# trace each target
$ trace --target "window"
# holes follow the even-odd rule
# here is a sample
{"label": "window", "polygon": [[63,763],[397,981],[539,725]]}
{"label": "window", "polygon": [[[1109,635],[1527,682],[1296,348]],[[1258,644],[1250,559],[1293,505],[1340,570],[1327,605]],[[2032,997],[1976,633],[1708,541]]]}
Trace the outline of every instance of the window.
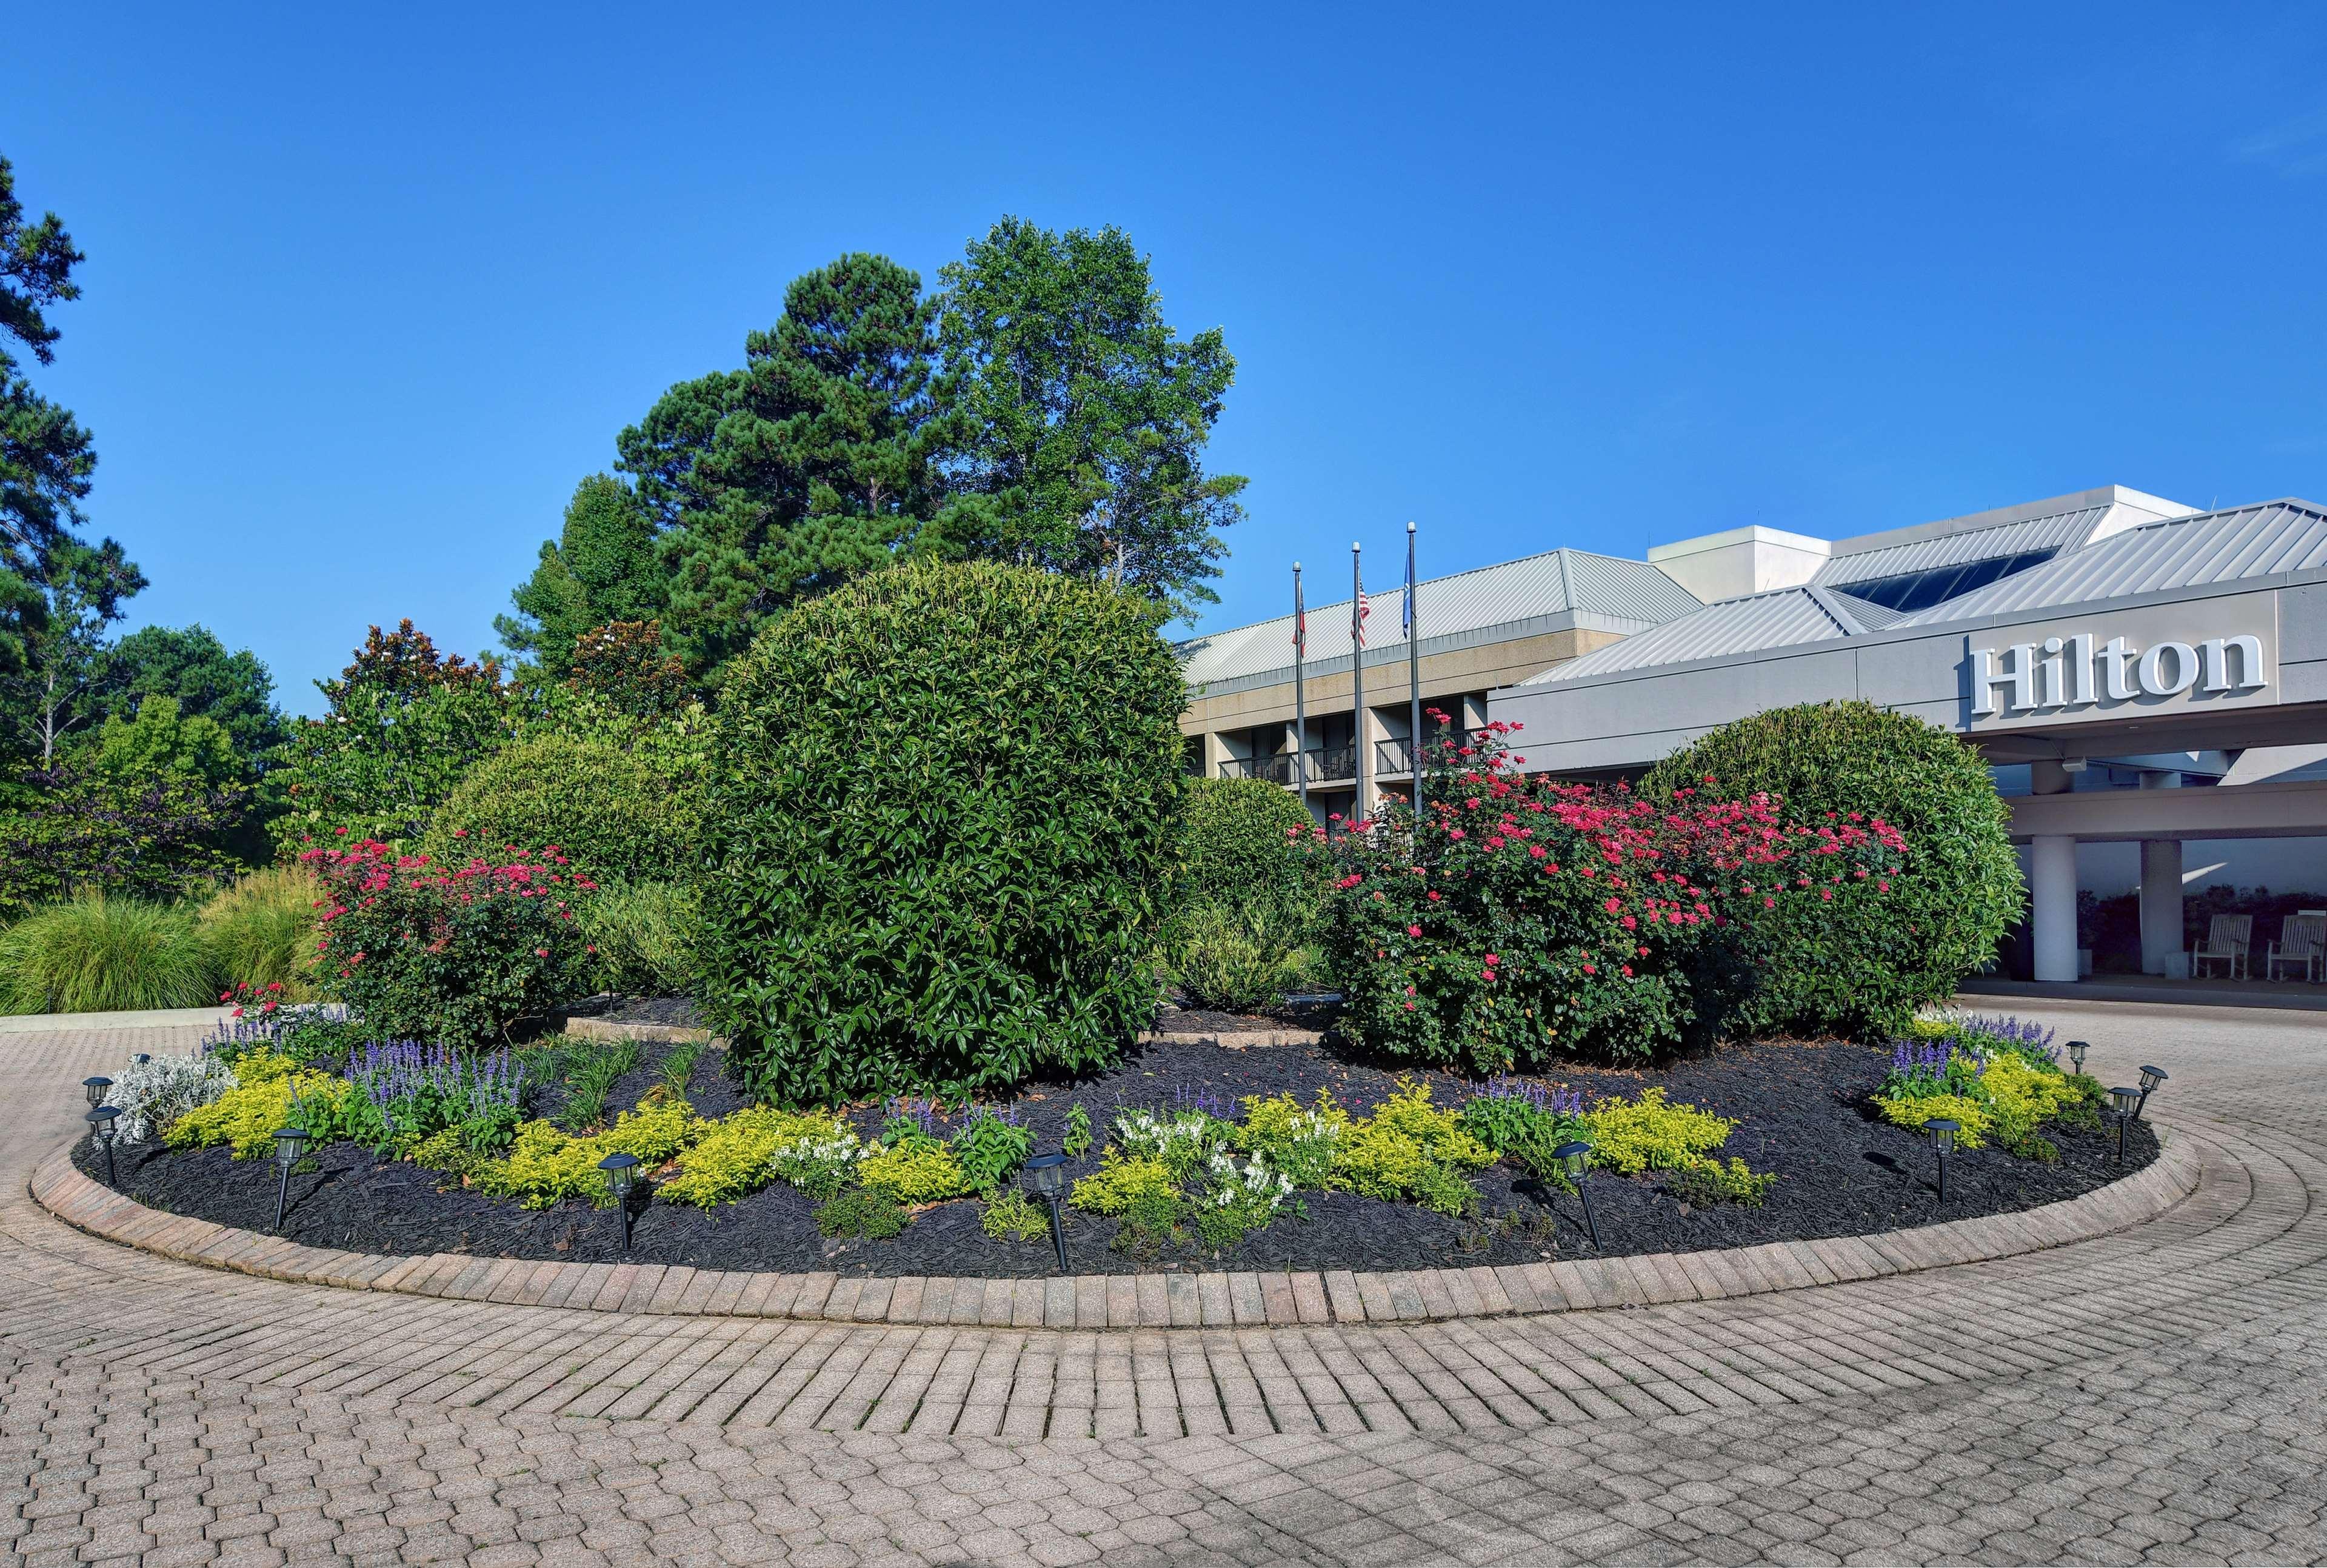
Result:
{"label": "window", "polygon": [[2047,549],[1927,569],[1922,571],[1859,582],[1830,583],[1835,591],[1909,614],[1957,598],[2005,577],[2051,560],[2058,550]]}

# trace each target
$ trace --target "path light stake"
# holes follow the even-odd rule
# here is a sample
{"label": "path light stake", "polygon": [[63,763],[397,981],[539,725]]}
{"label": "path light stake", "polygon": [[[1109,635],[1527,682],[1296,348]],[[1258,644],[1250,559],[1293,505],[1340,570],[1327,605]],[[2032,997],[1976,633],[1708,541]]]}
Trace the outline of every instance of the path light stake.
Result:
{"label": "path light stake", "polygon": [[2168,1078],[2168,1075],[2160,1068],[2145,1065],[2140,1069],[2140,1097],[2134,1112],[2135,1120],[2141,1119],[2148,1097]]}
{"label": "path light stake", "polygon": [[311,1135],[304,1128],[286,1126],[275,1131],[276,1160],[279,1173],[277,1207],[274,1227],[278,1233],[282,1230],[286,1209],[288,1177],[304,1154]]}
{"label": "path light stake", "polygon": [[1593,1146],[1589,1141],[1578,1140],[1561,1144],[1552,1151],[1552,1157],[1563,1163],[1579,1195],[1586,1221],[1588,1231],[1594,1251],[1602,1250],[1585,1179],[1588,1157]]}
{"label": "path light stake", "polygon": [[89,1111],[85,1118],[90,1125],[92,1140],[101,1142],[106,1153],[108,1185],[117,1186],[115,1167],[113,1147],[115,1134],[114,1122],[120,1114],[119,1107],[98,1106]]}
{"label": "path light stake", "polygon": [[84,1080],[84,1089],[88,1104],[92,1109],[103,1104],[107,1094],[114,1082],[107,1077],[91,1077]]}
{"label": "path light stake", "polygon": [[2072,1066],[2072,1071],[2079,1076],[2083,1073],[2086,1058],[2089,1048],[2089,1042],[2082,1041],[2071,1041],[2067,1043],[2067,1049]]}
{"label": "path light stake", "polygon": [[1938,1149],[1938,1201],[1943,1204],[1946,1200],[1947,1160],[1960,1127],[1958,1122],[1947,1118],[1931,1118],[1923,1124],[1924,1129],[1933,1134]]}
{"label": "path light stake", "polygon": [[1066,1274],[1069,1265],[1063,1242],[1061,1198],[1065,1187],[1065,1165],[1067,1157],[1062,1152],[1034,1155],[1026,1162],[1024,1169],[1033,1188],[1047,1205],[1051,1230],[1058,1259],[1060,1274]]}
{"label": "path light stake", "polygon": [[150,1053],[139,1052],[133,1054],[132,1060],[133,1064],[141,1067],[150,1064],[152,1059]]}
{"label": "path light stake", "polygon": [[626,1252],[631,1248],[632,1218],[631,1199],[636,1180],[637,1156],[625,1153],[615,1153],[599,1162],[599,1168],[605,1175],[608,1190],[614,1198],[621,1217],[622,1248]]}
{"label": "path light stake", "polygon": [[2123,1165],[2126,1155],[2126,1131],[2142,1095],[2141,1089],[2128,1087],[2117,1087],[2108,1091],[2114,1106],[2119,1126],[2117,1156],[2117,1163]]}

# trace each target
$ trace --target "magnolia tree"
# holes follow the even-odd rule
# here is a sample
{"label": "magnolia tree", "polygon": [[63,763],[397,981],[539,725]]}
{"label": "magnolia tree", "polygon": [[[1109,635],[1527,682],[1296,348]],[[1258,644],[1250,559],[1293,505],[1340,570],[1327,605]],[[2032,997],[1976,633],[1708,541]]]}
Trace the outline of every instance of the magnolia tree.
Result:
{"label": "magnolia tree", "polygon": [[1768,796],[1730,801],[1696,796],[1659,807],[1620,788],[1566,785],[1525,777],[1507,739],[1517,726],[1494,723],[1467,743],[1443,742],[1430,757],[1422,819],[1399,801],[1338,833],[1310,829],[1311,851],[1332,860],[1326,942],[1345,989],[1344,1032],[1390,1057],[1484,1073],[1532,1065],[1552,1055],[1635,1061],[1715,1039],[1753,990],[1756,929],[1777,910],[1801,920],[1853,920],[1870,901],[1890,898],[1905,860],[1905,842],[1885,821],[1852,815],[1816,826],[1785,823]]}

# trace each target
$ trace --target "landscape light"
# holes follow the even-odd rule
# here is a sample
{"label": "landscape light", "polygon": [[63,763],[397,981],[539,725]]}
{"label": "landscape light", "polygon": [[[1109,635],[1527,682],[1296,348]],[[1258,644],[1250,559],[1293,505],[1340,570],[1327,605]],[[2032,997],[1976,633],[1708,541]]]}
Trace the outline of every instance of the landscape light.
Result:
{"label": "landscape light", "polygon": [[84,1079],[84,1089],[89,1106],[93,1108],[102,1104],[114,1081],[108,1078],[98,1076]]}
{"label": "landscape light", "polygon": [[2162,1069],[2145,1065],[2140,1069],[2140,1097],[2133,1113],[2135,1119],[2141,1119],[2148,1097],[2169,1078]]}
{"label": "landscape light", "polygon": [[92,1139],[102,1143],[106,1153],[108,1185],[117,1186],[114,1160],[113,1146],[115,1133],[114,1122],[121,1113],[118,1107],[100,1105],[89,1111],[85,1117],[90,1125]]}
{"label": "landscape light", "polygon": [[2082,1041],[2071,1041],[2067,1043],[2067,1050],[2070,1059],[2073,1072],[2081,1075],[2084,1070],[2084,1065],[2089,1047],[2089,1042]]}
{"label": "landscape light", "polygon": [[277,1209],[274,1227],[278,1232],[282,1229],[286,1208],[288,1178],[294,1166],[300,1162],[311,1136],[305,1129],[295,1126],[286,1126],[275,1131],[276,1158],[279,1171]]}
{"label": "landscape light", "polygon": [[152,1059],[149,1053],[142,1052],[133,1053],[132,1060],[134,1065],[142,1067],[149,1064]]}
{"label": "landscape light", "polygon": [[1958,1121],[1947,1118],[1932,1118],[1923,1123],[1923,1129],[1933,1135],[1938,1149],[1938,1201],[1946,1202],[1946,1181],[1948,1155],[1953,1148],[1960,1125]]}
{"label": "landscape light", "polygon": [[1575,1188],[1581,1201],[1593,1246],[1595,1251],[1602,1250],[1585,1179],[1589,1155],[1593,1146],[1590,1141],[1577,1140],[1561,1144],[1551,1152],[1552,1158],[1561,1162]]}
{"label": "landscape light", "polygon": [[1061,1200],[1065,1189],[1067,1156],[1062,1152],[1034,1155],[1025,1162],[1024,1171],[1036,1194],[1043,1199],[1048,1209],[1049,1221],[1061,1273],[1064,1274],[1069,1266],[1063,1243]]}
{"label": "landscape light", "polygon": [[626,1252],[631,1248],[632,1219],[631,1196],[635,1185],[638,1157],[626,1153],[615,1153],[600,1161],[598,1168],[604,1173],[609,1191],[614,1198],[621,1218],[622,1249]]}
{"label": "landscape light", "polygon": [[2117,1143],[2117,1161],[2120,1165],[2124,1162],[2126,1153],[2126,1134],[2135,1110],[2143,1096],[2139,1088],[2120,1086],[2110,1089],[2109,1093],[2118,1122],[2119,1133]]}

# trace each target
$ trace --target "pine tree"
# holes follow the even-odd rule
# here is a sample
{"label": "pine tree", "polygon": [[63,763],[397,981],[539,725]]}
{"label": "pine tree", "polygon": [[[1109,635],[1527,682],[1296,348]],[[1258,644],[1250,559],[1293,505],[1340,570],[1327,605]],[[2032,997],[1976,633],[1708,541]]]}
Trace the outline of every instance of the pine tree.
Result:
{"label": "pine tree", "polygon": [[572,668],[576,639],[587,631],[613,621],[641,621],[659,616],[668,591],[664,569],[657,557],[654,520],[650,511],[621,481],[603,472],[582,481],[567,505],[560,538],[542,544],[535,574],[511,594],[517,615],[496,617],[495,629],[510,651],[531,659],[547,677],[563,680]]}

